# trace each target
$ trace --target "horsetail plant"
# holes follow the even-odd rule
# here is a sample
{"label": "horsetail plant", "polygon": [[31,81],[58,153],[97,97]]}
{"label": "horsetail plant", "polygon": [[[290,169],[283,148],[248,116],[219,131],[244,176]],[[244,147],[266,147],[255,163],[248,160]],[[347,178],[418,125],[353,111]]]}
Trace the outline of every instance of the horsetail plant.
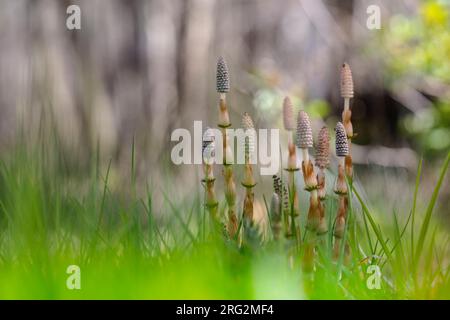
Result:
{"label": "horsetail plant", "polygon": [[[315,165],[318,167],[319,171],[317,175],[318,188],[318,192],[319,200],[324,201],[326,197],[326,191],[325,170],[329,165],[329,134],[328,129],[325,125],[319,132],[318,137],[318,141],[316,151]],[[320,208],[321,213],[320,216],[320,220],[318,228],[318,234],[322,234],[327,232],[327,225],[325,217],[325,209],[323,203]]]}
{"label": "horsetail plant", "polygon": [[320,203],[317,190],[318,187],[317,178],[314,172],[313,164],[309,157],[308,149],[313,147],[313,141],[311,124],[308,114],[302,110],[298,112],[297,124],[296,141],[297,147],[301,149],[302,153],[302,170],[305,184],[305,188],[310,194],[310,203],[308,211],[306,226],[307,230],[311,231],[311,236],[304,242],[303,261],[303,268],[305,272],[310,272],[314,270],[314,261],[316,241],[316,234],[320,220]]}
{"label": "horsetail plant", "polygon": [[227,227],[230,238],[234,238],[238,230],[238,223],[235,211],[236,197],[236,189],[233,174],[232,164],[233,162],[233,152],[230,145],[227,132],[227,128],[231,127],[226,99],[226,95],[229,91],[230,87],[229,74],[227,65],[223,57],[219,57],[217,64],[216,81],[216,88],[219,95],[219,126],[222,132],[223,142],[223,174],[225,182],[225,193],[228,209],[228,222]]}
{"label": "horsetail plant", "polygon": [[202,181],[205,187],[205,206],[207,207],[210,216],[214,222],[218,221],[217,210],[218,202],[216,198],[214,187],[215,179],[213,171],[213,165],[215,153],[215,147],[214,134],[212,128],[207,128],[203,136],[202,145],[203,165],[204,173],[204,177]]}
{"label": "horsetail plant", "polygon": [[242,184],[246,190],[244,201],[243,216],[243,245],[255,248],[259,247],[261,240],[259,228],[254,222],[253,217],[253,212],[254,194],[253,189],[256,184],[253,175],[253,171],[251,157],[254,157],[256,134],[253,122],[249,114],[245,112],[242,118],[242,125],[245,131],[244,150],[245,159],[244,164],[245,168],[244,177]]}
{"label": "horsetail plant", "polygon": [[347,195],[348,191],[347,184],[345,178],[345,158],[349,153],[349,149],[348,142],[344,126],[341,122],[338,122],[335,129],[335,133],[336,137],[335,141],[336,155],[339,159],[338,168],[338,176],[335,184],[334,191],[339,197],[339,205],[335,224],[334,235],[335,239],[334,252],[335,259],[339,256],[341,239],[343,238],[345,229],[348,201]]}
{"label": "horsetail plant", "polygon": [[318,188],[317,178],[314,172],[313,164],[309,157],[308,149],[313,147],[313,141],[311,125],[309,117],[305,111],[301,110],[298,114],[297,123],[296,141],[297,147],[301,149],[302,153],[302,170],[305,184],[305,188],[310,194],[310,205],[307,218],[307,228],[315,232],[318,227],[320,219],[320,208],[319,210],[320,203],[318,199],[317,187]]}
{"label": "horsetail plant", "polygon": [[345,158],[345,168],[346,174],[351,180],[353,177],[353,172],[351,152],[351,143],[353,136],[354,138],[353,128],[351,120],[350,99],[354,97],[354,88],[352,74],[350,67],[347,63],[344,63],[341,68],[340,81],[340,89],[342,98],[344,98],[344,109],[342,115],[342,123],[345,129],[346,134],[348,141],[349,150],[349,154]]}

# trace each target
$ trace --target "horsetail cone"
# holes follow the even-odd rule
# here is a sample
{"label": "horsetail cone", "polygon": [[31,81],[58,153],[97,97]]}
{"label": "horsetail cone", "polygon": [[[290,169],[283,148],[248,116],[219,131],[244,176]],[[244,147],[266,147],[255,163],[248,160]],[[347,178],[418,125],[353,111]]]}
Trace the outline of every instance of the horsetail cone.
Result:
{"label": "horsetail cone", "polygon": [[316,153],[315,164],[318,168],[323,169],[327,168],[329,165],[329,139],[330,141],[328,129],[325,125],[320,131],[319,131],[317,144],[316,149]]}
{"label": "horsetail cone", "polygon": [[341,96],[344,98],[353,98],[354,96],[354,88],[353,84],[352,73],[350,67],[347,63],[344,63],[341,68],[340,81]]}
{"label": "horsetail cone", "polygon": [[247,112],[244,112],[242,119],[242,124],[244,129],[254,129],[254,125],[252,120],[250,116]]}
{"label": "horsetail cone", "polygon": [[221,93],[225,93],[229,92],[230,87],[229,74],[227,65],[223,57],[221,55],[218,60],[217,65],[216,80],[216,84],[217,92]]}
{"label": "horsetail cone", "polygon": [[349,149],[347,137],[344,126],[341,122],[338,122],[335,129],[336,140],[335,143],[336,151],[336,155],[339,157],[344,157],[348,155],[349,153]]}
{"label": "horsetail cone", "polygon": [[272,176],[273,180],[273,184],[274,192],[278,194],[281,199],[281,192],[282,188],[281,186],[281,182],[280,178],[276,175],[274,175]]}
{"label": "horsetail cone", "polygon": [[289,195],[286,187],[282,180],[277,175],[273,175],[273,183],[274,191],[278,196],[280,203],[280,211],[283,218],[283,222],[286,233],[286,235],[290,236],[291,234],[291,230],[289,224],[289,216],[290,208],[289,199]]}
{"label": "horsetail cone", "polygon": [[290,131],[291,131],[295,130],[294,109],[293,105],[289,97],[285,97],[283,103],[283,121],[285,130]]}
{"label": "horsetail cone", "polygon": [[301,110],[298,114],[297,123],[296,139],[296,143],[297,147],[301,149],[305,149],[313,147],[313,139],[311,125],[310,120],[308,115],[305,111]]}
{"label": "horsetail cone", "polygon": [[282,183],[283,192],[282,193],[282,198],[283,210],[287,212],[291,211],[290,210],[290,208],[289,195],[288,190],[285,183]]}
{"label": "horsetail cone", "polygon": [[244,112],[242,119],[242,124],[243,128],[247,131],[249,131],[248,134],[249,134],[245,139],[245,153],[246,157],[248,157],[250,153],[254,152],[255,146],[255,139],[254,124],[250,116],[247,112]]}
{"label": "horsetail cone", "polygon": [[273,185],[275,193],[277,193],[279,197],[282,204],[283,211],[288,211],[289,209],[289,195],[286,187],[282,180],[277,175],[273,175]]}
{"label": "horsetail cone", "polygon": [[[349,155],[349,149],[348,142],[344,126],[341,122],[338,122],[335,129],[336,139],[335,143],[336,149],[336,155],[342,159]],[[334,191],[338,194],[343,195],[347,194],[347,185],[345,180],[344,163],[339,163],[338,170],[338,176],[336,180]]]}

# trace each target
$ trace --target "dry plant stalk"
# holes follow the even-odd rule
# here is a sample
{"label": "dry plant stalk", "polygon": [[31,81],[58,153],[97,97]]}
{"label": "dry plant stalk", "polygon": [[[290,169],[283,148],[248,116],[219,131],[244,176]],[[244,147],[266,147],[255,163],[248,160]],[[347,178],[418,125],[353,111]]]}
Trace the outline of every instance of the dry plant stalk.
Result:
{"label": "dry plant stalk", "polygon": [[253,221],[253,210],[254,194],[253,189],[256,184],[253,175],[253,168],[250,160],[250,156],[254,153],[255,147],[255,142],[256,136],[253,122],[249,114],[245,112],[242,119],[242,125],[245,130],[246,134],[244,145],[245,153],[245,160],[244,179],[242,183],[246,190],[244,201],[243,215],[246,222],[251,224]]}
{"label": "dry plant stalk", "polygon": [[344,235],[346,220],[348,205],[348,196],[347,198],[348,190],[345,178],[345,158],[349,153],[349,149],[348,142],[344,126],[341,122],[338,122],[335,129],[336,141],[335,140],[336,155],[339,159],[338,170],[338,176],[335,184],[334,191],[339,197],[339,205],[336,218],[334,233],[335,240],[334,249],[334,257],[335,259],[339,258],[341,242]]}
{"label": "dry plant stalk", "polygon": [[295,217],[300,215],[299,207],[299,203],[297,190],[295,182],[295,172],[298,171],[296,151],[295,147],[293,134],[295,129],[294,108],[292,103],[289,97],[285,97],[283,103],[283,121],[285,130],[288,131],[288,158],[286,171],[288,172],[288,176],[289,188],[291,196],[291,200],[293,204],[293,216]]}
{"label": "dry plant stalk", "polygon": [[317,176],[318,188],[318,192],[319,200],[321,200],[320,211],[320,220],[317,232],[319,234],[323,234],[328,231],[328,227],[326,222],[325,213],[325,208],[323,202],[326,198],[326,190],[325,171],[329,164],[329,134],[328,129],[325,125],[319,132],[318,136],[318,140],[316,152],[315,164],[319,169]]}
{"label": "dry plant stalk", "polygon": [[302,150],[302,170],[305,184],[305,188],[310,194],[310,204],[307,219],[307,228],[316,233],[320,220],[320,203],[317,190],[318,186],[317,178],[314,172],[313,164],[309,157],[308,149],[313,147],[313,140],[310,120],[308,114],[303,110],[298,113],[297,124],[296,141],[297,147]]}
{"label": "dry plant stalk", "polygon": [[214,222],[218,222],[217,210],[218,206],[218,202],[216,198],[214,187],[215,179],[213,171],[213,164],[215,153],[215,147],[214,134],[211,128],[207,128],[203,136],[202,145],[203,164],[204,174],[204,178],[202,181],[205,187],[205,206],[207,207],[210,216]]}
{"label": "dry plant stalk", "polygon": [[234,157],[230,146],[228,134],[226,129],[232,126],[231,125],[226,100],[226,93],[228,93],[230,88],[229,74],[227,65],[223,57],[219,57],[217,64],[216,81],[216,88],[219,95],[219,122],[218,126],[221,128],[223,140],[223,174],[225,182],[225,196],[228,208],[228,225],[227,225],[229,236],[233,239],[236,235],[238,228],[238,223],[235,211],[236,197],[236,188],[233,176],[233,172],[232,165]]}
{"label": "dry plant stalk", "polygon": [[352,74],[350,67],[347,63],[342,64],[340,80],[341,95],[344,99],[344,110],[342,114],[342,122],[347,136],[349,149],[349,154],[345,158],[345,168],[346,174],[349,179],[353,179],[353,172],[351,152],[351,141],[354,136],[352,123],[351,120],[350,99],[354,97],[354,88]]}

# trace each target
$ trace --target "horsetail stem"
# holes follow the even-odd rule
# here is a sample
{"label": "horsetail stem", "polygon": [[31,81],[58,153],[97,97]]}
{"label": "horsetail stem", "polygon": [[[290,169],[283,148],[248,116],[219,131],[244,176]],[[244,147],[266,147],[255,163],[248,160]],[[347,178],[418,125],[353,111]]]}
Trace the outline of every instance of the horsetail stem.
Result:
{"label": "horsetail stem", "polygon": [[241,184],[245,187],[246,191],[244,202],[244,208],[243,212],[244,218],[249,222],[253,222],[253,208],[254,196],[253,189],[255,185],[255,181],[253,175],[253,168],[250,162],[250,155],[254,152],[255,146],[255,134],[253,121],[248,113],[244,112],[242,119],[242,125],[246,132],[245,143],[244,141],[245,157],[245,165],[244,179]]}
{"label": "horsetail stem", "polygon": [[[354,97],[354,88],[352,74],[350,67],[347,63],[343,63],[341,70],[341,95],[344,99],[344,109],[342,115],[342,120],[348,140],[349,148],[351,151],[351,141],[354,136],[352,123],[351,120],[350,99]],[[345,168],[346,174],[351,180],[353,176],[352,158],[350,151],[349,153],[345,158]]]}
{"label": "horsetail stem", "polygon": [[296,143],[298,148],[303,149],[313,148],[313,143],[312,130],[310,120],[308,115],[305,111],[301,110],[300,110],[298,114],[297,120]]}
{"label": "horsetail stem", "polygon": [[204,172],[204,177],[203,181],[205,185],[205,204],[213,221],[218,221],[217,210],[218,204],[215,193],[214,186],[215,179],[213,171],[213,162],[215,154],[215,147],[214,134],[211,128],[207,128],[203,136],[202,145],[203,164]]}
{"label": "horsetail stem", "polygon": [[336,155],[339,159],[338,170],[338,176],[334,188],[334,192],[339,195],[339,203],[334,232],[335,241],[334,250],[334,256],[335,258],[339,257],[340,247],[340,242],[343,237],[345,228],[348,203],[347,192],[348,194],[347,184],[345,178],[344,165],[345,167],[345,158],[349,153],[349,149],[348,142],[344,126],[341,122],[338,122],[335,129],[336,140],[335,141]]}

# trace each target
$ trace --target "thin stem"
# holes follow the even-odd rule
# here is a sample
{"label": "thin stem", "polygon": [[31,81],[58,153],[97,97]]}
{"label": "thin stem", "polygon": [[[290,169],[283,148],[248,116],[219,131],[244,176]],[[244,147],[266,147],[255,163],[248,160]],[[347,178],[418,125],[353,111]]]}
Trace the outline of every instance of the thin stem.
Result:
{"label": "thin stem", "polygon": [[303,148],[301,149],[302,153],[302,158],[305,163],[306,166],[309,161],[309,155],[308,150],[307,148]]}
{"label": "thin stem", "polygon": [[344,110],[349,110],[350,108],[350,98],[344,98]]}
{"label": "thin stem", "polygon": [[315,189],[311,191],[311,196],[314,201],[314,204],[317,204],[318,202],[318,194],[317,189]]}

